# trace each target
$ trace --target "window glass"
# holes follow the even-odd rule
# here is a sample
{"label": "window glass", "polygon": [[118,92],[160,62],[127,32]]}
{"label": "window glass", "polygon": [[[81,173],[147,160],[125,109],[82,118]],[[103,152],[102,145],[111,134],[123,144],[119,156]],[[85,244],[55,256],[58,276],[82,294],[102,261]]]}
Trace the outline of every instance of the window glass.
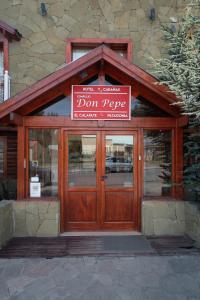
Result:
{"label": "window glass", "polygon": [[5,143],[6,141],[4,137],[2,137],[4,138],[0,137],[0,177],[3,177],[5,174]]}
{"label": "window glass", "polygon": [[[58,192],[58,129],[30,129],[29,132],[29,176],[30,188],[31,190],[31,182],[39,182],[41,190],[41,196],[56,196]],[[31,193],[30,189],[30,196],[32,196]]]}
{"label": "window glass", "polygon": [[74,48],[72,52],[72,61],[76,60],[85,55],[90,51],[93,49],[90,47],[86,48]]}
{"label": "window glass", "polygon": [[144,196],[169,196],[171,193],[172,165],[172,150],[171,137],[172,139],[171,131],[153,130],[145,130],[144,133]]}
{"label": "window glass", "polygon": [[54,101],[49,104],[49,103],[41,108],[33,112],[31,115],[36,116],[70,116],[71,114],[71,96],[66,96],[62,95],[62,96],[57,97]]}
{"label": "window glass", "polygon": [[134,164],[133,160],[134,142],[134,137],[127,135],[116,135],[112,136],[110,135],[106,135],[105,148],[106,146],[105,170],[106,178],[105,182],[107,186],[118,186],[129,187],[133,186],[133,174]]}
{"label": "window glass", "polygon": [[[89,46],[83,45],[82,46],[74,45],[72,49],[72,61],[79,59],[81,57],[82,57],[88,53],[92,50],[98,47],[104,43],[100,43],[98,44],[93,44]],[[105,45],[110,48],[119,55],[125,58],[127,57],[127,44],[115,44],[106,43]]]}
{"label": "window glass", "polygon": [[81,83],[81,85],[99,85],[98,75],[96,75],[88,79]]}
{"label": "window glass", "polygon": [[105,75],[105,85],[122,85],[122,84],[108,75]]}
{"label": "window glass", "polygon": [[70,135],[68,138],[68,182],[70,187],[77,186],[96,186],[96,135]]}
{"label": "window glass", "polygon": [[131,106],[131,116],[134,117],[170,117],[170,115],[162,110],[158,107],[145,99],[144,97],[140,96],[139,96],[136,98],[132,97]]}

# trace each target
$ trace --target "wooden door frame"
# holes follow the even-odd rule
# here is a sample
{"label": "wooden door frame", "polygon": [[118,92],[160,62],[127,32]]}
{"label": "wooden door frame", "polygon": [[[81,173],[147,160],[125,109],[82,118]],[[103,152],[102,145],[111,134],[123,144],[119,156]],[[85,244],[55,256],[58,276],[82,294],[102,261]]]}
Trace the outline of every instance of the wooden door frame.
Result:
{"label": "wooden door frame", "polygon": [[[100,132],[95,129],[86,130],[82,129],[78,130],[79,129],[62,128],[62,143],[63,143],[62,147],[63,151],[62,156],[62,178],[61,180],[62,184],[61,191],[62,189],[61,197],[60,222],[61,233],[65,231],[66,203],[67,192],[79,190],[80,191],[88,190],[91,191],[96,191],[97,195],[97,197],[101,197],[100,192],[101,194],[100,187],[100,176],[98,176],[98,173],[100,173],[100,165],[98,157],[101,155],[101,149],[96,148],[97,165],[96,166],[97,170],[96,181],[96,187],[89,188],[83,187],[77,187],[71,188],[69,189],[68,185],[66,183],[68,180],[68,156],[67,158],[68,150],[68,141],[67,136],[71,134],[74,135],[88,134],[89,135],[96,135],[96,147],[99,143],[101,138],[100,136]],[[99,220],[99,209],[97,209],[97,224]],[[93,224],[91,229],[94,230],[96,226]],[[70,231],[77,230],[75,229],[70,229]],[[97,203],[97,206],[99,206],[99,203]]]}
{"label": "wooden door frame", "polygon": [[[66,143],[66,136],[69,134],[95,134],[97,137],[97,146],[99,142],[102,147],[98,150],[97,157],[97,171],[96,185],[97,197],[104,197],[103,193],[102,182],[100,177],[105,173],[104,169],[104,163],[100,164],[100,160],[98,157],[103,157],[104,147],[104,139],[107,134],[118,135],[133,135],[135,138],[135,142],[134,153],[135,163],[134,174],[135,186],[131,189],[134,189],[134,202],[133,206],[135,210],[134,212],[134,218],[136,221],[135,230],[140,231],[141,217],[141,204],[139,200],[139,187],[140,185],[139,176],[141,172],[138,159],[139,144],[139,139],[140,133],[138,129],[120,130],[119,128],[113,130],[104,128],[93,128],[88,130],[84,129],[79,130],[76,128],[61,128],[61,137],[62,143],[61,150],[62,148],[61,161],[62,176],[61,183],[61,188],[60,211],[60,223],[61,233],[65,231],[65,199],[67,192],[66,185],[67,175],[67,171],[65,171],[67,166],[67,157],[66,153],[68,146]],[[92,228],[92,230],[101,230],[102,225],[100,216],[102,213],[102,206],[98,202],[98,207],[97,211],[98,215],[97,217],[100,222],[98,228]],[[108,230],[110,226],[102,226],[105,228],[102,230]],[[126,225],[121,230],[127,230]],[[74,190],[77,188],[73,188],[69,190]],[[117,230],[111,228],[109,230]]]}
{"label": "wooden door frame", "polygon": [[[133,207],[133,219],[135,223],[134,229],[130,229],[128,224],[131,222],[124,222],[123,227],[118,230],[140,230],[139,223],[140,225],[140,214],[139,199],[138,195],[139,181],[138,173],[139,165],[138,155],[139,137],[139,132],[137,129],[123,130],[125,129],[121,130],[119,128],[116,130],[102,130],[102,157],[104,161],[104,163],[102,163],[102,173],[104,176],[105,170],[105,160],[106,156],[105,149],[105,139],[106,135],[114,135],[131,136],[131,134],[134,138],[134,150],[133,154],[134,168],[133,176],[134,182],[133,186],[129,188],[119,187],[118,190],[123,192],[128,191],[130,191],[134,193]],[[102,196],[104,198],[104,202],[102,199],[103,205],[105,202],[105,195],[106,191],[111,191],[117,189],[115,188],[110,187],[110,188],[105,186],[105,182],[101,182],[101,186]],[[107,223],[102,224],[102,227],[106,230],[110,229],[111,230],[117,230]],[[104,214],[105,210],[104,205],[102,208],[102,214]],[[115,224],[116,228],[119,225]]]}
{"label": "wooden door frame", "polygon": [[[175,184],[174,191],[172,195],[167,198],[170,200],[182,200],[183,191],[182,182],[183,159],[182,155],[183,149],[183,126],[185,125],[184,118],[182,117],[178,119],[174,118],[156,118],[148,117],[138,118],[140,117],[133,118],[128,123],[127,121],[121,122],[106,121],[102,122],[94,121],[84,121],[72,122],[69,118],[61,117],[51,117],[25,116],[23,119],[23,124],[18,127],[18,148],[17,171],[17,200],[27,200],[31,199],[28,195],[24,185],[28,180],[26,171],[28,162],[27,157],[27,144],[28,142],[26,133],[29,128],[57,128],[60,130],[59,145],[59,178],[62,178],[62,171],[64,167],[63,160],[64,159],[63,148],[62,132],[69,129],[76,130],[82,129],[86,131],[89,130],[99,131],[100,130],[111,131],[123,130],[128,132],[138,130],[138,153],[143,157],[143,130],[147,129],[152,130],[173,130],[173,136],[172,140],[173,144],[172,158],[173,164],[173,169]],[[143,195],[143,158],[139,163],[138,173],[138,197],[139,201],[138,214],[138,230],[141,231],[141,203]],[[59,179],[59,190],[58,197],[53,200],[60,200],[61,211],[62,210],[63,200],[63,182]],[[161,201],[166,199],[166,197],[157,197],[157,199]],[[45,201],[49,198],[41,198],[37,201]],[[61,219],[61,232],[64,231]]]}

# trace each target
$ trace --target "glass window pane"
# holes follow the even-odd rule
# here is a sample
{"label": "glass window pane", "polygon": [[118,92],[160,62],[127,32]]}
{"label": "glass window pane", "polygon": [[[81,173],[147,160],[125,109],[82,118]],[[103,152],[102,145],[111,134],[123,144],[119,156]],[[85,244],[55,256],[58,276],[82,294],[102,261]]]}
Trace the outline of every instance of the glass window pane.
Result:
{"label": "glass window pane", "polygon": [[144,98],[142,96],[138,96],[137,98],[132,97],[131,106],[131,116],[134,117],[170,117],[170,115],[155,105],[148,101]]}
{"label": "glass window pane", "polygon": [[121,83],[108,75],[105,75],[105,85],[123,85]]}
{"label": "glass window pane", "polygon": [[41,108],[41,107],[36,111],[35,111],[30,115],[37,116],[70,116],[71,114],[71,96],[65,96],[63,95],[56,98],[56,99],[49,104],[49,103]]}
{"label": "glass window pane", "polygon": [[4,169],[5,159],[5,140],[4,138],[0,138],[0,177],[4,176],[5,174],[4,175],[5,167]]}
{"label": "glass window pane", "polygon": [[70,135],[68,139],[68,180],[69,186],[96,186],[96,135]]}
{"label": "glass window pane", "polygon": [[134,166],[133,161],[133,151],[134,147],[133,136],[122,136],[116,135],[112,136],[107,134],[106,139],[106,151],[105,172],[107,177],[105,181],[107,186],[118,186],[129,187],[133,186],[133,170]]}
{"label": "glass window pane", "polygon": [[73,50],[72,53],[72,61],[76,60],[85,55],[90,51],[93,49],[90,47],[86,48],[81,48],[83,49],[76,48],[78,49],[74,48]]}
{"label": "glass window pane", "polygon": [[38,180],[41,185],[41,196],[57,196],[58,190],[58,129],[30,129],[29,132],[29,181],[32,182],[38,178]]}
{"label": "glass window pane", "polygon": [[171,193],[172,157],[171,131],[153,130],[145,130],[144,133],[144,196],[169,196]]}
{"label": "glass window pane", "polygon": [[99,85],[98,75],[96,75],[82,82],[81,85]]}

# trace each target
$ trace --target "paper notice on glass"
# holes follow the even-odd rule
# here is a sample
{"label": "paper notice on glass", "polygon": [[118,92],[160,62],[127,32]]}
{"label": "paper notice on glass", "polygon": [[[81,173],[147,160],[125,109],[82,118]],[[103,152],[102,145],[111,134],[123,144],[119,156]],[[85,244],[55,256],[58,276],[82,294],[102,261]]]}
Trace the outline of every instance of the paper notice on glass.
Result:
{"label": "paper notice on glass", "polygon": [[41,183],[39,182],[31,182],[30,185],[30,197],[41,197]]}
{"label": "paper notice on glass", "polygon": [[37,176],[33,176],[35,177],[31,177],[31,182],[39,182],[39,177]]}

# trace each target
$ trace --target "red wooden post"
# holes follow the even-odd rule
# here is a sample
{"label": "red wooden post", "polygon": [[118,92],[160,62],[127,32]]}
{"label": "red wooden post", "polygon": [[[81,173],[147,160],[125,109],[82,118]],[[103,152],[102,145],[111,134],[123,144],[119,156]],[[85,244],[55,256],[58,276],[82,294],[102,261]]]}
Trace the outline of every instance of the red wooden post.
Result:
{"label": "red wooden post", "polygon": [[20,126],[18,128],[18,133],[17,156],[17,199],[19,200],[24,198],[25,186],[25,174],[24,170],[25,164],[24,156],[25,144],[25,140],[24,142],[25,136],[24,131],[24,127]]}
{"label": "red wooden post", "polygon": [[176,182],[175,189],[175,197],[178,199],[182,199],[183,197],[183,128],[176,126],[175,133],[175,184]]}

